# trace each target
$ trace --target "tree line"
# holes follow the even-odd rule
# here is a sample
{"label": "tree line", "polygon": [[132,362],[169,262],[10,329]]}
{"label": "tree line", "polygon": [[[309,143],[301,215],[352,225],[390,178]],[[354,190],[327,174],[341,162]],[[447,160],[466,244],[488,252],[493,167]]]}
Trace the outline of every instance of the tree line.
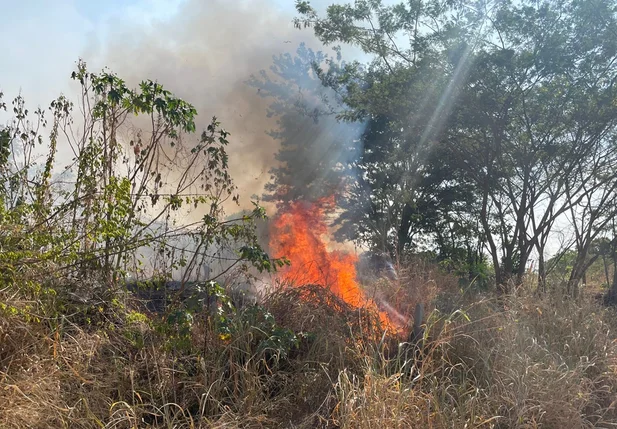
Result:
{"label": "tree line", "polygon": [[[538,260],[534,267],[539,291],[547,290],[547,275],[557,267],[561,254],[575,252],[564,290],[575,296],[588,268],[599,258],[614,260],[617,241],[614,224],[617,183],[616,119],[617,2],[610,0],[481,1],[417,0],[393,4],[375,0],[360,0],[353,3],[332,5],[320,12],[307,1],[297,1],[296,27],[313,31],[323,44],[335,47],[333,57],[301,46],[295,55],[276,56],[271,70],[255,76],[248,82],[272,101],[270,113],[279,117],[279,127],[272,135],[281,141],[280,166],[274,169],[266,198],[283,205],[296,199],[336,193],[341,211],[334,216],[339,240],[352,240],[400,259],[422,252],[474,279],[484,279],[493,271],[495,283],[505,289],[524,280],[532,258]],[[326,127],[330,134],[316,140],[305,136],[314,124],[327,124],[334,119],[347,128]],[[341,47],[359,47],[369,61],[343,61]],[[617,275],[612,276],[611,298],[617,296]]]}

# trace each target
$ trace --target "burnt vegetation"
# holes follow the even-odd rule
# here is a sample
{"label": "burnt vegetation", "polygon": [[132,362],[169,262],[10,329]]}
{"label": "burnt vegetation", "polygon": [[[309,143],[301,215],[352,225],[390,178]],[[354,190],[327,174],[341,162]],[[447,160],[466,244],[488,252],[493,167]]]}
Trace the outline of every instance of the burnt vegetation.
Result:
{"label": "burnt vegetation", "polygon": [[[279,147],[262,198],[279,217],[296,207],[308,231],[294,235],[297,219],[287,222],[284,241],[257,200],[250,210],[239,210],[240,196],[229,171],[235,140],[214,117],[203,131],[196,126],[197,109],[152,79],[133,87],[108,69],[94,73],[80,60],[71,76],[77,96],[73,101],[62,95],[46,109],[31,110],[21,95],[10,101],[0,91],[0,108],[10,119],[0,127],[0,428],[611,428],[617,423],[617,86],[617,2],[613,0],[405,1],[360,0],[319,9],[307,1],[296,1],[298,31],[313,33],[332,55],[300,45],[295,53],[273,56],[270,69],[257,71],[241,85],[255,91],[275,129],[263,130]],[[272,245],[293,250],[308,261],[319,246],[321,262],[305,283],[283,276],[295,264]],[[359,305],[336,293],[343,276],[367,305]],[[345,60],[344,48],[351,46],[363,52],[362,60]],[[336,276],[314,281],[329,263],[337,268]],[[358,258],[334,247],[363,248]],[[311,219],[308,207],[319,207],[321,218]]]}

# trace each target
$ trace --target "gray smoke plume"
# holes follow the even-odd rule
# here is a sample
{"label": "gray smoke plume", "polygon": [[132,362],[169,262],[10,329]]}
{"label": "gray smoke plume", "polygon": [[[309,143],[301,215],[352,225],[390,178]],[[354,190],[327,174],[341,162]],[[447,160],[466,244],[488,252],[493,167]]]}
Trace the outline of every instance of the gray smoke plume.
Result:
{"label": "gray smoke plume", "polygon": [[245,84],[250,76],[270,66],[273,55],[294,51],[301,42],[318,47],[311,31],[299,31],[293,27],[292,13],[284,13],[269,1],[259,0],[232,2],[221,0],[189,0],[181,5],[177,15],[151,28],[120,23],[113,31],[106,42],[83,54],[93,72],[105,65],[133,86],[147,78],[158,81],[171,91],[194,105],[198,111],[198,130],[204,128],[214,115],[220,120],[224,128],[231,132],[229,149],[231,174],[239,190],[244,208],[248,206],[250,195],[261,195],[264,185],[269,179],[268,170],[274,165],[274,156],[279,144],[265,132],[277,126],[274,120],[266,116],[269,101],[258,95],[257,90]]}

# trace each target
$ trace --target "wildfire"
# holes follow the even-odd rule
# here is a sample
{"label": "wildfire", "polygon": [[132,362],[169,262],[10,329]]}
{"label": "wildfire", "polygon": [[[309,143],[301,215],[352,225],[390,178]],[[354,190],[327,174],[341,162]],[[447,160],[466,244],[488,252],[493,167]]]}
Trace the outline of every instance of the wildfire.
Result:
{"label": "wildfire", "polygon": [[[356,255],[340,251],[329,251],[324,239],[328,231],[325,219],[326,212],[334,206],[334,197],[327,197],[313,203],[303,202],[294,202],[285,210],[279,212],[272,222],[271,231],[270,247],[273,254],[277,257],[286,256],[291,262],[291,266],[282,271],[281,278],[291,284],[317,284],[328,288],[346,302],[355,307],[371,306],[376,307],[375,303],[368,299],[356,280]],[[398,330],[386,313],[380,311],[379,315],[384,326],[393,331]]]}

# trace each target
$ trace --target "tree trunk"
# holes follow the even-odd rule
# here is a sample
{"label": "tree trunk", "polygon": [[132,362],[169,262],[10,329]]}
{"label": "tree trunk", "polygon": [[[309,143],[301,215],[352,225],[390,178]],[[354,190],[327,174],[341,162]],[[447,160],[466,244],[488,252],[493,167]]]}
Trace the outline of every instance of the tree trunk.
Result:
{"label": "tree trunk", "polygon": [[509,290],[510,282],[512,281],[514,268],[514,243],[511,243],[511,245],[507,247],[505,256],[502,264],[501,281],[499,284],[501,292],[508,294]]}
{"label": "tree trunk", "polygon": [[413,209],[409,203],[405,203],[402,213],[401,219],[401,223],[398,230],[397,236],[398,240],[397,245],[397,251],[398,255],[403,255],[406,247],[409,243],[409,228],[410,230],[413,214]]}
{"label": "tree trunk", "polygon": [[588,244],[580,250],[575,261],[574,266],[567,285],[567,290],[568,294],[576,298],[578,295],[579,283],[585,278],[587,271],[592,264],[596,261],[599,256],[597,254],[585,261],[588,253],[589,248],[589,244]]}
{"label": "tree trunk", "polygon": [[483,194],[482,209],[481,207],[480,220],[488,243],[495,273],[495,279],[497,290],[502,292],[503,278],[503,272],[500,264],[498,250],[492,235],[488,218],[488,185],[485,184],[485,188]]}
{"label": "tree trunk", "polygon": [[607,259],[605,254],[602,255],[602,256],[606,282],[608,288],[612,287],[611,286],[611,285],[608,266]]}
{"label": "tree trunk", "polygon": [[613,272],[612,283],[608,292],[606,301],[610,304],[617,304],[617,253],[613,253]]}
{"label": "tree trunk", "polygon": [[519,266],[517,270],[516,281],[517,279],[517,285],[521,285],[522,284],[524,279],[527,261],[530,253],[523,250],[521,250],[520,258],[519,262]]}
{"label": "tree trunk", "polygon": [[546,268],[543,249],[539,251],[538,266],[538,291],[542,293],[542,294],[546,293]]}

